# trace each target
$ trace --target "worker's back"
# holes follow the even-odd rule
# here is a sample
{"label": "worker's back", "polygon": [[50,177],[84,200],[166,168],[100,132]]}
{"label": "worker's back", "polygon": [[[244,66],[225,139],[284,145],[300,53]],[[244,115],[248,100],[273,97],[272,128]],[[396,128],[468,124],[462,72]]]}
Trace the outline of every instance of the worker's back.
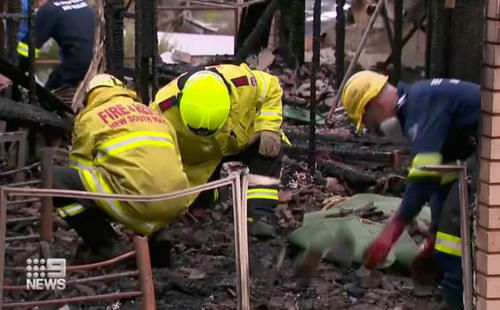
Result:
{"label": "worker's back", "polygon": [[435,79],[421,81],[409,86],[399,84],[400,98],[400,103],[405,103],[400,110],[400,118],[411,143],[411,151],[413,155],[424,152],[437,152],[442,154],[444,161],[465,160],[476,148],[476,139],[480,114],[480,86],[469,82],[450,79]]}
{"label": "worker's back", "polygon": [[57,1],[49,0],[46,4],[42,5],[37,12],[35,21],[36,41],[36,47],[40,49],[46,41],[52,38],[56,41],[60,48],[61,64],[61,72],[64,80],[71,80],[71,76],[78,76],[78,79],[83,78],[93,57],[93,49],[95,22],[95,13],[85,0],[75,0]]}
{"label": "worker's back", "polygon": [[[88,106],[75,118],[75,123],[73,147],[70,158],[74,167],[78,167],[87,190],[127,194],[160,194],[188,188],[188,179],[184,172],[178,150],[175,131],[163,117],[146,106],[135,100],[135,93],[120,87],[103,87],[95,90],[89,95]],[[179,198],[173,200],[143,203],[139,202],[120,202],[130,217],[137,217],[143,220],[166,223],[178,216],[188,207],[188,198]],[[97,170],[99,177],[86,172],[93,169]]]}

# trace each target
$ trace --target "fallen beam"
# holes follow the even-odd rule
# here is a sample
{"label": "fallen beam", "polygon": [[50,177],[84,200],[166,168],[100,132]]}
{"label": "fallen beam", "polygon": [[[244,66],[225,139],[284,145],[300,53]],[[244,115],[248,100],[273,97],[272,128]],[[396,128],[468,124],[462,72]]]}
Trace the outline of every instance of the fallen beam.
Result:
{"label": "fallen beam", "polygon": [[57,114],[46,110],[38,106],[14,101],[4,98],[0,98],[0,119],[7,121],[16,122],[30,126],[42,127],[47,126],[57,129],[61,129],[65,132],[71,131],[73,124],[72,119],[63,118]]}

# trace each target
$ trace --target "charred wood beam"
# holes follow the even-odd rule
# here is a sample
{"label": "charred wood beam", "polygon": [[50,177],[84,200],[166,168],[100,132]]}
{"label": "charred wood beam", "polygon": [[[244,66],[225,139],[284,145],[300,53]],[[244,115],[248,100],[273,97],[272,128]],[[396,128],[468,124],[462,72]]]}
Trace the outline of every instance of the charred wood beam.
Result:
{"label": "charred wood beam", "polygon": [[[35,84],[36,93],[41,104],[44,108],[50,111],[53,111],[73,113],[69,106],[65,105],[57,98],[50,92],[40,85]],[[13,83],[18,84],[22,86],[27,89],[29,88],[30,84],[29,78],[10,63],[5,60],[0,58],[0,74],[2,74],[9,78]]]}
{"label": "charred wood beam", "polygon": [[157,0],[150,0],[148,1],[135,1],[135,69],[136,73],[135,84],[137,92],[139,96],[144,104],[149,104],[150,98],[150,92],[155,93],[157,88],[156,78],[157,46],[158,42],[157,31],[157,14],[156,12]]}
{"label": "charred wood beam", "polygon": [[281,0],[272,0],[269,4],[264,12],[256,24],[254,29],[249,35],[245,41],[240,49],[236,52],[235,59],[238,62],[244,62],[245,60],[250,54],[262,36],[269,28],[274,14],[278,8]]}
{"label": "charred wood beam", "polygon": [[385,27],[389,43],[390,43],[391,49],[391,54],[393,50],[394,52],[394,45],[392,29],[390,21],[388,15],[387,8],[385,5],[383,9],[382,7],[382,10],[381,14],[383,18],[384,26]]}
{"label": "charred wood beam", "polygon": [[[16,19],[7,19],[6,23],[8,31],[7,35],[6,56],[9,61],[14,64],[17,64],[18,62],[17,46],[18,40],[17,36],[19,29],[20,20]],[[21,13],[21,1],[15,0],[8,0],[8,13],[12,13],[17,14]]]}
{"label": "charred wood beam", "polygon": [[123,34],[124,24],[124,19],[123,14],[125,11],[124,5],[122,0],[105,0],[106,39],[105,43],[106,57],[106,71],[111,74],[116,76],[122,79],[124,74],[123,70],[124,64],[124,38]]}
{"label": "charred wood beam", "polygon": [[28,11],[28,56],[29,60],[28,75],[28,81],[29,99],[30,103],[34,103],[36,98],[36,91],[35,68],[35,47],[36,43],[35,38],[35,0],[29,0]]}
{"label": "charred wood beam", "polygon": [[393,69],[393,73],[391,77],[392,84],[396,84],[401,78],[402,68],[402,62],[403,36],[403,0],[395,0],[394,7],[394,14],[395,18],[394,25],[394,40],[392,53]]}
{"label": "charred wood beam", "polygon": [[[396,144],[387,138],[383,137],[373,136],[375,137],[367,136],[336,136],[332,135],[318,134],[317,137],[317,141],[320,143],[330,144],[332,145],[350,143],[354,143],[358,145],[378,145],[381,147],[386,147],[402,149],[406,149],[408,145],[402,144]],[[287,137],[291,140],[292,144],[299,143],[305,143],[308,139],[308,134],[305,132],[300,132],[285,130]]]}
{"label": "charred wood beam", "polygon": [[[341,158],[344,160],[360,160],[364,161],[382,163],[386,164],[391,165],[393,160],[392,152],[386,152],[366,150],[360,150],[358,146],[353,146],[349,147],[317,147],[317,153],[325,153],[333,155]],[[308,147],[304,144],[294,144],[292,148],[288,152],[294,152],[305,157],[309,155]]]}
{"label": "charred wood beam", "polygon": [[60,134],[62,129],[62,134],[70,132],[73,124],[71,119],[60,117],[58,114],[47,111],[42,108],[32,104],[28,104],[14,101],[4,98],[0,98],[0,119],[7,121],[29,126],[30,127],[49,127],[53,129],[58,129]]}
{"label": "charred wood beam", "polygon": [[304,63],[305,42],[304,44],[305,36],[305,0],[289,0],[287,1],[281,1],[279,20],[279,54],[290,68],[295,69]]}
{"label": "charred wood beam", "polygon": [[346,1],[344,0],[336,0],[336,36],[335,59],[336,61],[335,86],[338,90],[342,81],[345,71],[345,19],[345,13],[344,8]]}

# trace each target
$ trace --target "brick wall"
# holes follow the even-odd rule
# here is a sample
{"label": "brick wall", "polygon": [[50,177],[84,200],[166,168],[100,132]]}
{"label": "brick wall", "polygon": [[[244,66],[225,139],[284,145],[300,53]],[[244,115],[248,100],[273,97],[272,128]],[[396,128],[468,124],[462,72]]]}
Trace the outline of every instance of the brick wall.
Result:
{"label": "brick wall", "polygon": [[500,0],[487,0],[487,12],[485,42],[483,49],[483,60],[482,121],[481,156],[479,197],[478,224],[476,245],[477,249],[475,260],[477,273],[476,286],[476,291],[478,299],[477,310],[489,310],[500,309]]}

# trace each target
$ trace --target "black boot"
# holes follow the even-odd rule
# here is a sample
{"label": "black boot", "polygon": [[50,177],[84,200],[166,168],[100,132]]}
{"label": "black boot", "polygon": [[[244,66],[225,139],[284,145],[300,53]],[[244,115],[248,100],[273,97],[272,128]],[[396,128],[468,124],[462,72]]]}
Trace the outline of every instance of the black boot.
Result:
{"label": "black boot", "polygon": [[151,262],[151,266],[155,268],[167,268],[171,266],[170,253],[172,246],[170,241],[168,238],[168,231],[166,227],[164,227],[152,234],[149,239],[150,257]]}
{"label": "black boot", "polygon": [[65,219],[84,241],[84,244],[78,248],[75,256],[74,264],[85,264],[110,259],[124,253],[127,250],[125,245],[120,242],[118,236],[107,220],[105,214],[97,208],[89,208],[83,212],[73,216],[68,216]]}

